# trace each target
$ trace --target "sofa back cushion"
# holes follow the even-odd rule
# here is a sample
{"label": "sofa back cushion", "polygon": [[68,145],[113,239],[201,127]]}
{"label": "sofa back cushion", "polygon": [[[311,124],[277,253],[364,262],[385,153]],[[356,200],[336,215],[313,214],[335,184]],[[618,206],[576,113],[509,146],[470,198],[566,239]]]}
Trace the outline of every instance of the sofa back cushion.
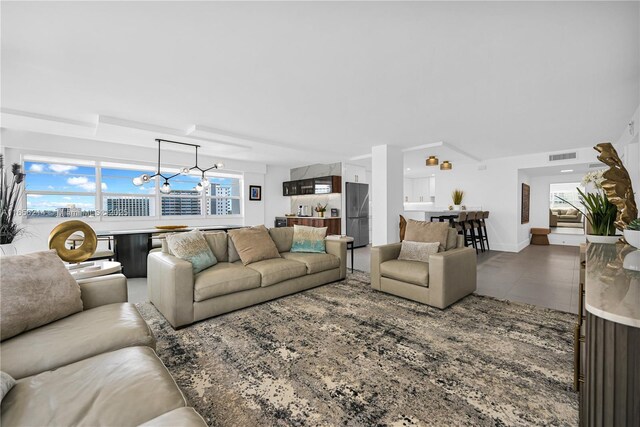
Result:
{"label": "sofa back cushion", "polygon": [[229,257],[228,252],[228,237],[226,232],[222,231],[216,232],[203,232],[203,235],[206,241],[218,262],[227,262]]}
{"label": "sofa back cushion", "polygon": [[454,249],[457,247],[458,233],[456,229],[454,228],[449,228],[448,231],[446,244],[445,251],[452,250],[450,249]]}
{"label": "sofa back cushion", "polygon": [[194,274],[199,272],[214,265],[218,262],[212,251],[200,230],[195,230],[187,232],[173,234],[166,237],[168,248],[173,255],[179,258],[191,262]]}
{"label": "sofa back cushion", "polygon": [[63,263],[54,250],[14,256],[0,257],[0,269],[2,273],[2,278],[0,286],[0,328],[2,341],[24,332],[52,322],[83,310],[80,287],[65,267]]}
{"label": "sofa back cushion", "polygon": [[295,225],[294,224],[293,241],[291,248],[291,252],[322,253],[326,253],[326,249],[325,240],[327,231],[327,227],[315,227]]}
{"label": "sofa back cushion", "polygon": [[[258,226],[231,230],[228,233],[234,248],[243,264],[246,265],[263,260],[281,257],[274,242],[271,238],[267,229],[262,225]],[[229,257],[231,262],[231,246],[230,244]]]}
{"label": "sofa back cushion", "polygon": [[417,242],[438,242],[440,247],[440,251],[446,251],[447,245],[449,224],[445,222],[435,222],[408,220],[405,236],[405,240]]}
{"label": "sofa back cushion", "polygon": [[293,243],[294,227],[278,227],[269,229],[269,233],[277,248],[280,253],[289,252]]}

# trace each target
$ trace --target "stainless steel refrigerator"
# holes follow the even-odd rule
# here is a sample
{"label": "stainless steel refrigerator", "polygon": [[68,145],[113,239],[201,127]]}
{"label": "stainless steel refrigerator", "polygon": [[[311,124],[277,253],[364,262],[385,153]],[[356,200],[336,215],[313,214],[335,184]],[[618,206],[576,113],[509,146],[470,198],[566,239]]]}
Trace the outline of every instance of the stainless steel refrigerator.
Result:
{"label": "stainless steel refrigerator", "polygon": [[354,238],[354,247],[361,247],[369,244],[369,184],[355,183],[346,182],[346,234]]}

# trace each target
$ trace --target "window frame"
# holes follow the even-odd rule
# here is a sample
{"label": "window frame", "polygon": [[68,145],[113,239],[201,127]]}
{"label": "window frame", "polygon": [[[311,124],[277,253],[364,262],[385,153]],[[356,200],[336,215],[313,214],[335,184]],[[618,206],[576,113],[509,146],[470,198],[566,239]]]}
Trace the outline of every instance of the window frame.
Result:
{"label": "window frame", "polygon": [[[24,169],[26,162],[47,164],[60,163],[76,166],[95,167],[96,190],[92,192],[73,192],[45,190],[30,190],[25,187],[24,196],[21,201],[22,212],[27,212],[27,199],[30,194],[57,196],[75,196],[94,197],[95,209],[101,215],[74,217],[68,217],[70,219],[77,218],[91,223],[98,222],[137,221],[162,220],[174,220],[240,218],[244,218],[244,174],[240,173],[218,172],[208,171],[205,176],[209,178],[231,178],[238,179],[240,196],[224,196],[228,199],[238,199],[240,204],[240,214],[220,215],[209,215],[207,205],[213,197],[209,195],[209,191],[204,191],[197,196],[164,194],[160,192],[161,179],[154,179],[154,193],[136,195],[131,193],[117,193],[102,190],[102,169],[129,169],[134,170],[143,169],[155,170],[155,166],[147,163],[133,163],[96,160],[87,160],[83,158],[70,156],[51,158],[44,153],[22,153],[19,158]],[[155,214],[147,216],[110,216],[104,215],[104,199],[108,196],[113,196],[149,198],[155,205]],[[200,215],[162,215],[162,197],[173,197],[196,198],[200,200]],[[67,217],[33,217],[24,214],[21,220],[35,224],[42,222],[54,222]],[[162,169],[166,171],[179,170],[170,166]]]}

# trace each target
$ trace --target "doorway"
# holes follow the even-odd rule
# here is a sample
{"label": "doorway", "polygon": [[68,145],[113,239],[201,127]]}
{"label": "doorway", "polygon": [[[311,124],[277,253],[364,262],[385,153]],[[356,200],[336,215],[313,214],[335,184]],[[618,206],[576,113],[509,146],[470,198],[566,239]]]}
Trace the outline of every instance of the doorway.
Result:
{"label": "doorway", "polygon": [[560,234],[585,235],[585,219],[581,209],[581,204],[578,189],[584,192],[584,188],[580,182],[573,182],[571,183],[551,183],[549,193],[549,225],[552,233]]}

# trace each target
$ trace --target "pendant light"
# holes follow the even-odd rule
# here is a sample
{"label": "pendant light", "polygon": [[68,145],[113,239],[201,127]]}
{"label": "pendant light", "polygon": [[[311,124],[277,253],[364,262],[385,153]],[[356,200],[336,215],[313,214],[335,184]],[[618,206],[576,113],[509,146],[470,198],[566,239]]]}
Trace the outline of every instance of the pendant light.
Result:
{"label": "pendant light", "polygon": [[425,162],[426,166],[437,166],[439,162],[438,158],[435,156],[429,156],[426,160]]}
{"label": "pendant light", "polygon": [[445,161],[444,160],[440,166],[440,169],[443,170],[451,170],[452,168],[452,164],[450,161],[446,160]]}

